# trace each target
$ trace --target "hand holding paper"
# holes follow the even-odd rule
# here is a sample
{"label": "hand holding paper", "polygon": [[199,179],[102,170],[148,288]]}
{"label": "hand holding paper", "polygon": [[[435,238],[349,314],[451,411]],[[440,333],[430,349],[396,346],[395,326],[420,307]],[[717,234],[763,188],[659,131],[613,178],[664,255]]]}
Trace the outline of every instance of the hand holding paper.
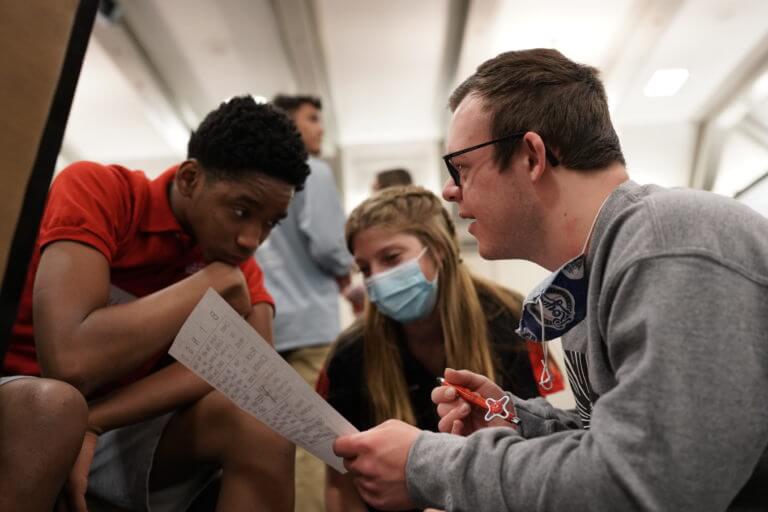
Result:
{"label": "hand holding paper", "polygon": [[321,459],[338,471],[345,472],[341,459],[332,452],[332,443],[338,436],[356,433],[357,429],[324,401],[274,350],[271,346],[214,291],[209,289],[182,327],[169,351],[171,355],[238,405],[277,432]]}

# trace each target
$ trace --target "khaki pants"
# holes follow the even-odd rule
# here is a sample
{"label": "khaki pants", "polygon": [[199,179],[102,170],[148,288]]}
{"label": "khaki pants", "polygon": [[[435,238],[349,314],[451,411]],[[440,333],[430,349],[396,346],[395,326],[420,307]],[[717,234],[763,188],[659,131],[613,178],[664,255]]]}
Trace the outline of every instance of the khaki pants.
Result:
{"label": "khaki pants", "polygon": [[[295,512],[325,512],[325,507],[324,491],[325,487],[325,464],[317,458],[299,447],[296,447],[296,458],[295,479],[296,491]],[[282,354],[285,359],[308,384],[314,389],[318,375],[324,364],[331,345],[326,344],[301,348],[289,351]]]}

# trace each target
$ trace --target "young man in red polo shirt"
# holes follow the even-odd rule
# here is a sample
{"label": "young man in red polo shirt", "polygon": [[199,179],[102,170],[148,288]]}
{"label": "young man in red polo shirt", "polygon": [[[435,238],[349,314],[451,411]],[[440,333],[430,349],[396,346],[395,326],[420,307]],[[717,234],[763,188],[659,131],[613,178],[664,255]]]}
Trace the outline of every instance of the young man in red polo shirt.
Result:
{"label": "young man in red polo shirt", "polygon": [[132,510],[150,510],[153,505],[171,500],[171,510],[183,510],[217,469],[223,469],[218,510],[293,510],[293,446],[248,415],[177,362],[168,361],[167,349],[183,322],[209,286],[218,292],[270,342],[273,302],[263,285],[263,276],[251,255],[285,214],[294,192],[302,187],[308,172],[303,144],[290,119],[269,106],[256,104],[250,96],[230,99],[208,115],[189,140],[188,159],[151,182],[140,172],[83,161],[66,168],[52,185],[13,339],[5,364],[5,374],[39,374],[61,379],[77,387],[89,399],[88,432],[66,488],[71,509],[85,510],[85,489],[89,499]]}

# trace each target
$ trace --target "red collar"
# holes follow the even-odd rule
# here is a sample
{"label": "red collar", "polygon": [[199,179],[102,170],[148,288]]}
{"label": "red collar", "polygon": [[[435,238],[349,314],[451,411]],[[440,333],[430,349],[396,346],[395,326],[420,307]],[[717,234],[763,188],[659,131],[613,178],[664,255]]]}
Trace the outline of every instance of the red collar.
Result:
{"label": "red collar", "polygon": [[184,231],[175,216],[170,206],[169,193],[170,186],[180,165],[174,165],[149,183],[149,203],[147,207],[147,212],[142,221],[141,230],[145,232],[179,232],[183,233]]}

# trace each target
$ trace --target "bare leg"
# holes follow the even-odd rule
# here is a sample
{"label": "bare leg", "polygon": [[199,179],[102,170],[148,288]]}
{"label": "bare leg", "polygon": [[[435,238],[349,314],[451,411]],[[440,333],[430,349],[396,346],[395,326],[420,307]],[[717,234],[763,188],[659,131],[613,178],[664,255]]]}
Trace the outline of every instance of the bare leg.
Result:
{"label": "bare leg", "polygon": [[87,421],[87,405],[81,394],[73,387],[63,382],[46,379],[19,379],[0,386],[0,510],[27,511],[51,511],[58,495],[81,448]]}
{"label": "bare leg", "polygon": [[171,420],[161,441],[151,478],[151,488],[156,489],[172,484],[188,476],[193,468],[190,463],[208,463],[217,465],[223,469],[222,481],[217,510],[222,511],[257,510],[282,512],[293,510],[294,498],[294,446],[233,404],[219,392],[213,391]]}
{"label": "bare leg", "polygon": [[[325,512],[325,476],[326,466],[324,462],[302,448],[296,447],[295,486],[296,491],[295,508],[302,512]],[[326,344],[301,348],[293,350],[284,356],[286,360],[314,390],[318,375],[324,365],[330,350],[330,345]]]}

